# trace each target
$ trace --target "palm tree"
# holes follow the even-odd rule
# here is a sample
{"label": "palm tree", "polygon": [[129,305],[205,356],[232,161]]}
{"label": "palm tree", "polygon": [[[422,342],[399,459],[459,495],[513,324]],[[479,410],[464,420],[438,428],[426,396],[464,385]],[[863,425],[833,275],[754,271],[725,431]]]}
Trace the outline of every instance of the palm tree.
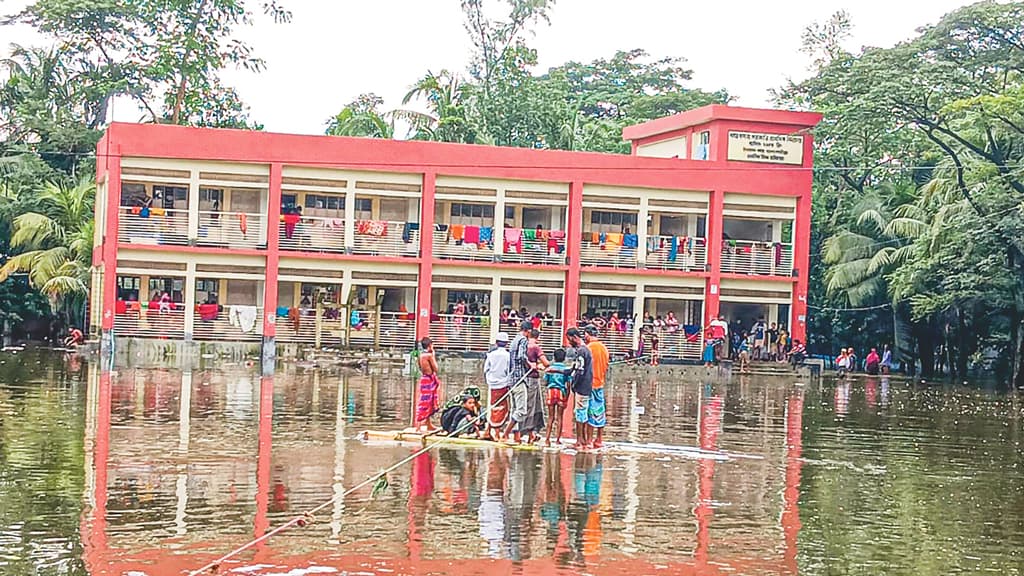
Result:
{"label": "palm tree", "polygon": [[380,97],[371,93],[359,96],[347,105],[336,115],[328,121],[327,134],[337,136],[348,136],[382,138],[389,139],[394,138],[394,126],[393,119],[389,119],[387,114],[380,112],[379,108],[383,101]]}
{"label": "palm tree", "polygon": [[428,110],[426,113],[405,108],[390,112],[391,117],[408,123],[412,130],[411,139],[467,143],[474,143],[474,131],[467,118],[466,109],[469,98],[465,87],[461,82],[458,76],[442,69],[438,75],[428,71],[426,75],[415,83],[402,100],[402,106],[407,106],[416,99],[424,101]]}
{"label": "palm tree", "polygon": [[48,182],[43,187],[38,199],[43,210],[22,213],[13,219],[10,247],[14,253],[0,269],[0,283],[15,273],[27,273],[30,283],[50,298],[51,306],[56,310],[62,308],[70,321],[72,311],[78,309],[86,300],[94,235],[93,210],[95,195],[95,184],[91,178],[87,177],[70,186]]}

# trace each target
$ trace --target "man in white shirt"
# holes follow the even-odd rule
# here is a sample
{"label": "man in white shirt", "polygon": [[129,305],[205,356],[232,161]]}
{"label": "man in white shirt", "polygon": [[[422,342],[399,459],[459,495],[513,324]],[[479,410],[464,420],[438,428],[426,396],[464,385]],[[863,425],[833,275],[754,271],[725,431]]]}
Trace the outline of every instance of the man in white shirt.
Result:
{"label": "man in white shirt", "polygon": [[486,356],[484,367],[484,378],[489,390],[489,400],[490,410],[488,416],[488,435],[493,439],[497,439],[507,419],[509,411],[509,392],[511,365],[511,357],[508,349],[509,337],[506,332],[499,332],[496,338],[495,347]]}
{"label": "man in white shirt", "polygon": [[728,348],[729,344],[729,325],[725,320],[723,315],[720,314],[709,323],[712,333],[712,337],[720,340],[720,344],[716,348],[716,359],[724,358],[728,358],[730,352]]}

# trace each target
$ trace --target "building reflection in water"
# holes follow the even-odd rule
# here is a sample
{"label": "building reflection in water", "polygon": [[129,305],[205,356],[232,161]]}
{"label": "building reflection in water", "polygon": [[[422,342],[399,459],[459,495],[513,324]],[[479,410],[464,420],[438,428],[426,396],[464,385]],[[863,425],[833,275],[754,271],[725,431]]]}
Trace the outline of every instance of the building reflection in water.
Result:
{"label": "building reflection in water", "polygon": [[[309,370],[260,379],[241,368],[199,372],[134,369],[111,373],[91,365],[86,440],[87,508],[81,523],[85,559],[91,574],[182,574],[333,496],[334,504],[311,526],[286,532],[241,555],[231,566],[255,574],[282,572],[282,568],[318,566],[338,571],[457,574],[652,573],[718,574],[728,570],[741,573],[796,574],[803,403],[802,389],[742,381],[731,384],[687,384],[646,379],[609,384],[610,437],[698,446],[706,450],[729,450],[763,458],[721,461],[642,454],[620,455],[517,451],[503,448],[440,449],[423,454],[389,476],[390,488],[375,496],[370,486],[342,499],[344,490],[410,453],[416,447],[361,443],[350,439],[359,429],[400,427],[412,398],[407,378]],[[466,383],[448,382],[452,391]]]}

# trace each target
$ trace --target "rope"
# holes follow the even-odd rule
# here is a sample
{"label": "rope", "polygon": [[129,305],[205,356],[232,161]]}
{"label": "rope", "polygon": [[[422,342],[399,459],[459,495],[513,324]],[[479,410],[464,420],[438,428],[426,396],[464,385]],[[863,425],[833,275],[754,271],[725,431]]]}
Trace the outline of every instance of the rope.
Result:
{"label": "rope", "polygon": [[[437,441],[427,445],[383,470],[369,477],[365,480],[302,514],[294,517],[276,528],[193,571],[189,572],[187,576],[197,576],[209,570],[215,572],[222,563],[284,531],[294,526],[303,527],[315,521],[315,514],[334,504],[337,499],[345,497],[352,493],[377,481],[388,474],[431,450],[444,444],[446,440],[456,437],[468,427],[469,422],[464,422],[454,433],[447,436],[439,436]],[[524,376],[509,387],[509,391],[494,403],[488,405],[484,412],[477,420],[489,415],[493,406],[502,402],[512,394],[512,389],[524,381],[532,371],[528,371]],[[609,366],[620,363],[638,360],[643,356],[623,361],[610,362]]]}

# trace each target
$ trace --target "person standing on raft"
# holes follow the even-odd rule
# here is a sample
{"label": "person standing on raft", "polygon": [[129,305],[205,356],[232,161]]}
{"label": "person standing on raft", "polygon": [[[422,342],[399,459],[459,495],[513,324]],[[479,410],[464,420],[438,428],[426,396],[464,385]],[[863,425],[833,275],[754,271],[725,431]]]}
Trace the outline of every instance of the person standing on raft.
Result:
{"label": "person standing on raft", "polygon": [[489,393],[488,436],[493,440],[497,440],[501,437],[503,428],[509,415],[509,401],[508,394],[510,382],[511,357],[507,346],[509,342],[509,335],[505,332],[499,332],[496,337],[495,348],[487,353],[484,365],[484,377]]}
{"label": "person standing on raft", "polygon": [[435,428],[430,420],[433,415],[439,408],[439,393],[440,385],[437,375],[438,369],[432,341],[429,337],[425,337],[420,341],[421,351],[418,361],[421,377],[419,383],[419,397],[417,408],[415,427],[417,432],[433,432]]}
{"label": "person standing on raft", "polygon": [[588,326],[584,331],[584,338],[592,357],[592,389],[588,407],[588,423],[594,436],[591,440],[593,448],[600,448],[603,444],[603,431],[606,425],[606,410],[604,388],[606,377],[610,363],[610,354],[607,348],[598,337],[598,330],[592,326]]}

